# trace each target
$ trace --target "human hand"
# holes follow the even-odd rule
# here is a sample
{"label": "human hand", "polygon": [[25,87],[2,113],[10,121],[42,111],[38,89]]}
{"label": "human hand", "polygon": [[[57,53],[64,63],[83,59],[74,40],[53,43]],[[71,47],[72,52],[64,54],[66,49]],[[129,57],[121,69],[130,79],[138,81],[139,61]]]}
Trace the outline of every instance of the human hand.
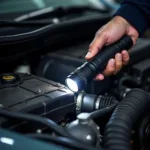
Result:
{"label": "human hand", "polygon": [[[117,41],[122,37],[125,35],[127,35],[131,37],[135,46],[136,42],[137,38],[138,40],[139,35],[138,31],[127,21],[123,18],[119,16],[116,16],[109,22],[101,28],[97,32],[95,37],[91,44],[90,44],[88,54],[84,57],[88,60],[95,56],[102,48],[104,46],[109,45]],[[96,77],[96,80],[103,80],[104,78],[104,76],[108,76],[116,74],[121,70],[122,66],[127,65],[129,61],[129,55],[127,51],[128,50],[122,50],[122,52],[115,55],[115,58],[110,59],[105,69],[102,74],[98,74]]]}

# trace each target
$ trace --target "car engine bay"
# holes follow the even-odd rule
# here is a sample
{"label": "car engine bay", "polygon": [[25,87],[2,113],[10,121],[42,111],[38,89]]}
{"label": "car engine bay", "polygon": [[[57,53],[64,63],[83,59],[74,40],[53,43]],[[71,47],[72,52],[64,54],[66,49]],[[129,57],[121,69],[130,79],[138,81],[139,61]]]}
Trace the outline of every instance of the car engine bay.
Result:
{"label": "car engine bay", "polygon": [[[82,17],[78,17],[53,25],[47,25],[45,16],[45,25],[38,23],[41,28],[33,26],[33,29],[22,25],[18,28],[12,28],[3,26],[0,32],[0,48],[2,52],[0,59],[0,64],[1,68],[0,73],[0,129],[2,129],[16,133],[22,136],[39,142],[42,141],[46,144],[56,146],[60,149],[64,149],[109,150],[149,150],[150,146],[149,142],[150,138],[150,98],[149,94],[150,90],[150,46],[149,37],[145,36],[137,41],[137,44],[129,50],[130,60],[129,64],[122,69],[117,75],[107,77],[102,81],[93,80],[88,83],[84,91],[74,93],[66,87],[65,80],[68,75],[85,62],[85,57],[90,43],[99,27],[103,25],[111,19],[111,14],[107,13],[98,12],[94,10],[93,14]],[[11,22],[11,26],[17,25]],[[12,35],[8,35],[11,31]],[[36,18],[28,18],[31,19],[38,19]],[[4,132],[1,130],[0,134]]]}

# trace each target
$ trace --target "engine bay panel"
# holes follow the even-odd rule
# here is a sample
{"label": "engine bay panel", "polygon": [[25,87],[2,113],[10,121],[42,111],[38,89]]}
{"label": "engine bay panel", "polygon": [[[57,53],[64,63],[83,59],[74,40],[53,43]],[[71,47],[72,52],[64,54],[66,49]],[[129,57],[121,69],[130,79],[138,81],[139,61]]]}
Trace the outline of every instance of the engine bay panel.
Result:
{"label": "engine bay panel", "polygon": [[[48,117],[52,119],[57,122],[59,122],[66,118],[70,114],[74,113],[75,103],[74,98],[74,94],[62,85],[58,83],[32,75],[24,74],[4,74],[0,76],[2,77],[4,81],[1,81],[1,86],[0,93],[1,101],[0,106],[5,109],[10,110],[14,112],[20,112],[25,113],[34,114],[39,116]],[[6,122],[1,120],[0,123],[3,126],[5,126]],[[11,126],[11,122],[10,124],[8,120],[7,124],[10,128]],[[19,79],[15,81],[16,80],[12,81],[10,80],[16,79],[17,76]]]}

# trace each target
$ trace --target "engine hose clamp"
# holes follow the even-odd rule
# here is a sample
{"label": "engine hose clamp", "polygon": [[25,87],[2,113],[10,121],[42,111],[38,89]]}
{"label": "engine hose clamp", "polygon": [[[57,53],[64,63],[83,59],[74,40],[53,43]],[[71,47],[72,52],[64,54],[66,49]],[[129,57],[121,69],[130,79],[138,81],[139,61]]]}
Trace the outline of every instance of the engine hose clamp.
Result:
{"label": "engine hose clamp", "polygon": [[77,115],[81,113],[82,101],[85,94],[85,92],[83,90],[82,93],[81,91],[77,97],[76,102],[76,113]]}
{"label": "engine hose clamp", "polygon": [[100,96],[102,95],[98,96],[95,104],[95,110],[98,110],[100,106],[100,101],[102,96]]}

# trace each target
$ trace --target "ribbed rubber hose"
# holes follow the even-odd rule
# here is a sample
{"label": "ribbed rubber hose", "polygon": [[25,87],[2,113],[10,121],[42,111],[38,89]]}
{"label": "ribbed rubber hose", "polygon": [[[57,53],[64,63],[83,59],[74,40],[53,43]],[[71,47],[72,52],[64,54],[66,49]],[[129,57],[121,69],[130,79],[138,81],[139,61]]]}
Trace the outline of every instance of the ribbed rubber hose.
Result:
{"label": "ribbed rubber hose", "polygon": [[148,106],[150,103],[150,97],[148,93],[140,89],[132,89],[127,95],[118,105],[112,115],[106,126],[104,134],[104,138],[103,142],[104,148],[115,150],[131,150],[131,146],[130,144],[132,128],[135,123],[137,120],[148,107]]}
{"label": "ribbed rubber hose", "polygon": [[109,96],[98,96],[100,97],[99,108],[99,109],[103,109],[107,107],[111,106],[115,104],[116,104],[120,103],[113,97]]}

